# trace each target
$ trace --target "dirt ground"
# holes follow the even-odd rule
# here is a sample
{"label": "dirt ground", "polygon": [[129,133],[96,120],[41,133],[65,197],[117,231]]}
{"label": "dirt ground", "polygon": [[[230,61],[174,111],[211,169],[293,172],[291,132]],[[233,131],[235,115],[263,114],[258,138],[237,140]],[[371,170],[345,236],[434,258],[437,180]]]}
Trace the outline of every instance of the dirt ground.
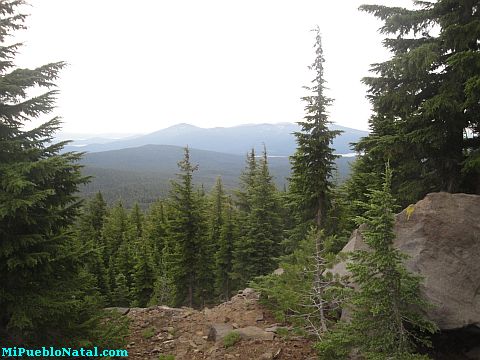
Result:
{"label": "dirt ground", "polygon": [[[271,328],[282,325],[276,323],[270,313],[258,303],[258,294],[247,288],[229,301],[212,308],[199,311],[187,308],[176,309],[160,306],[144,309],[132,308],[127,315],[132,320],[131,327],[131,332],[128,342],[129,359],[140,360],[160,359],[171,360],[229,359],[245,360],[250,359],[269,360],[278,359],[313,360],[317,358],[310,341],[304,338],[292,335],[290,331],[284,331],[280,334],[275,334]],[[266,329],[274,334],[272,341],[258,338],[244,339],[226,349],[222,340],[215,341],[208,338],[209,330],[212,324],[229,324],[235,329],[250,326]],[[175,358],[168,358],[167,355],[173,355]]]}

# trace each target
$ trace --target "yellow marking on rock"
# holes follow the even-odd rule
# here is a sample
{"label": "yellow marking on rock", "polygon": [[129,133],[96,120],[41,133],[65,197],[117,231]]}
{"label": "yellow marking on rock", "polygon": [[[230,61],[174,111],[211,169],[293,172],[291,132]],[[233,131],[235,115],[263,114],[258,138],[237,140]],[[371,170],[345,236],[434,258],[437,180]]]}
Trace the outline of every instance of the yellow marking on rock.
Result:
{"label": "yellow marking on rock", "polygon": [[407,221],[409,220],[415,209],[415,205],[411,204],[406,208],[406,213]]}

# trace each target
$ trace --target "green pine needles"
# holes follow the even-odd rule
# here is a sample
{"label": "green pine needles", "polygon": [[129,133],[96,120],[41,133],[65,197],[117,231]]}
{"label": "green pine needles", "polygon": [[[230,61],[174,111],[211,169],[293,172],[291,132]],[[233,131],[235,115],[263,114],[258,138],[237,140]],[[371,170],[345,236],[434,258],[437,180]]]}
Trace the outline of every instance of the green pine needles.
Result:
{"label": "green pine needles", "polygon": [[391,190],[402,206],[414,203],[430,192],[441,191],[452,192],[480,193],[480,81],[479,0],[440,0],[435,1],[415,1],[412,9],[379,5],[364,5],[359,9],[374,15],[384,23],[380,30],[388,37],[382,42],[392,54],[391,58],[384,62],[372,65],[372,75],[362,80],[368,87],[368,97],[372,104],[374,113],[370,120],[371,133],[356,145],[356,149],[365,159],[355,172],[381,172],[387,158],[396,174]]}
{"label": "green pine needles", "polygon": [[[34,69],[15,69],[14,59],[21,44],[7,44],[15,30],[23,29],[26,16],[17,12],[25,5],[24,1],[5,0],[0,3],[0,336],[5,344],[57,344],[69,342],[74,344],[97,339],[105,334],[99,326],[102,302],[98,287],[107,285],[101,255],[93,244],[99,236],[100,225],[92,219],[83,221],[82,227],[92,236],[87,240],[75,238],[72,227],[78,215],[81,203],[76,194],[79,187],[88,181],[81,173],[80,153],[61,151],[66,142],[54,143],[53,138],[61,123],[60,118],[54,117],[37,127],[29,127],[29,122],[50,115],[54,109],[57,92],[54,84],[66,63],[60,62],[44,65]],[[97,279],[89,272],[98,271],[102,278]],[[33,97],[28,96],[32,90],[41,94]]]}
{"label": "green pine needles", "polygon": [[366,359],[423,359],[422,355],[414,355],[417,345],[427,345],[426,336],[436,331],[436,327],[422,315],[422,311],[430,305],[420,297],[419,290],[421,279],[417,276],[409,273],[404,264],[406,256],[393,247],[394,234],[393,230],[395,201],[390,192],[392,177],[392,170],[387,166],[382,189],[371,189],[368,196],[369,203],[364,205],[366,210],[363,217],[357,217],[357,224],[366,224],[362,234],[365,242],[371,250],[353,252],[347,268],[350,272],[352,281],[359,287],[353,291],[348,306],[351,318],[349,323],[339,323],[333,331],[327,334],[323,342],[318,345],[320,353],[326,359],[343,359],[355,348]]}

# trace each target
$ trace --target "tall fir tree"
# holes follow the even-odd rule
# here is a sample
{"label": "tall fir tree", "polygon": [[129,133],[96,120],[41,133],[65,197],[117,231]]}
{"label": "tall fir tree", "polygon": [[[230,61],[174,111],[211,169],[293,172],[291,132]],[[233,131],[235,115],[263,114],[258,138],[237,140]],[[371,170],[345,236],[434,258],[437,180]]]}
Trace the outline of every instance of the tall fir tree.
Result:
{"label": "tall fir tree", "polygon": [[334,150],[331,146],[334,138],[342,132],[330,130],[327,109],[333,101],[325,95],[324,64],[324,59],[320,29],[316,27],[315,31],[316,35],[314,48],[316,56],[314,63],[308,68],[316,73],[311,87],[305,87],[311,94],[301,99],[306,103],[304,120],[298,123],[302,130],[295,133],[297,149],[294,155],[290,158],[292,169],[289,188],[290,199],[289,203],[294,214],[296,225],[290,233],[290,240],[288,245],[290,252],[294,249],[296,243],[305,237],[310,227],[315,224],[319,229],[325,228],[332,187],[332,173],[335,168],[335,160],[338,156],[334,155]]}
{"label": "tall fir tree", "polygon": [[143,237],[145,242],[149,243],[153,250],[154,254],[155,267],[161,267],[161,261],[166,233],[167,220],[166,213],[166,207],[164,201],[159,200],[152,204],[149,209],[145,219]]}
{"label": "tall fir tree", "polygon": [[108,297],[110,292],[106,263],[103,256],[105,244],[103,243],[102,232],[103,225],[106,215],[106,204],[100,191],[83,207],[83,211],[79,218],[77,228],[77,239],[88,249],[90,253],[85,264],[88,272],[92,274],[96,280],[96,285],[104,297]]}
{"label": "tall fir tree", "polygon": [[178,181],[172,181],[172,187],[169,207],[171,216],[168,220],[165,265],[168,272],[169,283],[174,286],[174,305],[187,305],[191,307],[199,305],[199,299],[195,296],[198,291],[198,285],[203,280],[198,278],[199,260],[199,255],[202,251],[206,234],[203,224],[204,220],[198,192],[194,190],[193,179],[193,173],[199,168],[190,162],[190,152],[187,146],[184,153],[184,158],[178,164],[180,171],[178,175]]}
{"label": "tall fir tree", "polygon": [[373,106],[374,113],[370,120],[371,133],[355,147],[365,157],[364,166],[356,170],[363,173],[380,172],[385,161],[389,160],[397,175],[392,185],[392,191],[404,207],[424,197],[426,193],[436,191],[480,193],[480,91],[480,41],[478,0],[439,0],[435,2],[414,2],[414,9],[376,5],[363,5],[361,10],[371,13],[384,22],[380,32],[388,35],[383,44],[392,52],[392,58],[382,63],[374,64],[371,70],[376,76],[367,77],[362,81],[368,86],[369,98]]}
{"label": "tall fir tree", "polygon": [[[246,188],[248,211],[242,225],[243,229],[242,233],[235,243],[234,256],[234,273],[240,285],[244,285],[255,277],[267,274],[275,269],[280,252],[283,238],[283,231],[281,222],[280,203],[280,199],[268,167],[268,161],[266,149],[265,148],[262,157],[255,169],[254,175],[251,182],[251,188]],[[249,166],[252,164],[254,159],[249,158]]]}
{"label": "tall fir tree", "polygon": [[233,258],[234,244],[235,240],[238,236],[237,216],[237,211],[230,196],[224,206],[223,222],[220,231],[218,244],[216,253],[215,254],[215,285],[217,293],[221,296],[222,300],[227,301],[230,297],[232,291],[235,285],[234,285],[232,277],[233,267]]}
{"label": "tall fir tree", "polygon": [[255,151],[253,147],[246,157],[246,163],[245,168],[240,176],[240,189],[236,193],[236,203],[240,210],[243,215],[247,214],[250,210],[252,193],[254,185],[257,167],[257,163],[255,155]]}
{"label": "tall fir tree", "polygon": [[126,280],[127,287],[130,287],[132,283],[133,269],[133,258],[131,254],[133,250],[129,238],[132,233],[128,215],[121,202],[119,202],[108,210],[102,229],[102,237],[104,245],[103,256],[107,271],[109,287],[112,292],[116,286],[116,280],[117,274],[122,273]]}
{"label": "tall fir tree", "polygon": [[167,274],[168,270],[164,264],[165,257],[169,252],[167,244],[167,202],[158,200],[151,205],[146,216],[143,235],[143,240],[152,252],[153,269],[154,277],[152,293],[147,305],[168,304],[172,303],[170,296],[171,288],[169,283]]}
{"label": "tall fir tree", "polygon": [[130,224],[132,225],[133,234],[132,235],[135,239],[139,239],[142,238],[143,232],[144,219],[144,215],[141,210],[138,204],[138,202],[136,202],[129,215]]}
{"label": "tall fir tree", "polygon": [[135,306],[146,307],[150,300],[153,294],[156,275],[154,264],[154,260],[153,249],[150,243],[142,241],[138,245],[135,255],[132,290],[132,298]]}
{"label": "tall fir tree", "polygon": [[[21,44],[8,44],[7,40],[15,30],[23,29],[26,16],[18,12],[25,3],[20,0],[6,0],[0,2],[0,279],[0,336],[6,345],[9,341],[20,342],[23,346],[34,343],[45,343],[45,337],[56,336],[48,340],[50,344],[66,341],[72,335],[79,339],[80,324],[88,319],[95,307],[95,293],[90,280],[85,277],[82,263],[86,252],[73,237],[70,229],[79,211],[80,203],[76,196],[79,186],[87,181],[80,173],[79,153],[61,152],[65,142],[57,143],[53,141],[54,134],[60,127],[61,120],[57,117],[29,130],[28,122],[50,114],[54,110],[56,94],[55,81],[65,64],[61,62],[48,64],[34,69],[15,68],[14,60]],[[32,90],[45,92],[35,96],[29,96]]]}
{"label": "tall fir tree", "polygon": [[[210,290],[212,295],[218,292],[215,286],[216,284],[216,275],[217,271],[216,254],[218,253],[221,241],[222,232],[225,220],[225,207],[226,197],[221,177],[217,177],[215,185],[213,188],[208,201],[208,218],[209,222],[208,227],[208,253],[206,254],[211,260],[205,269],[208,273],[210,278]],[[213,297],[208,300],[212,301]]]}
{"label": "tall fir tree", "polygon": [[216,252],[220,240],[222,228],[224,224],[224,212],[226,197],[222,181],[219,176],[213,189],[210,201],[210,209],[211,209],[209,218],[210,222],[209,227],[209,234],[210,242],[214,247],[214,252]]}

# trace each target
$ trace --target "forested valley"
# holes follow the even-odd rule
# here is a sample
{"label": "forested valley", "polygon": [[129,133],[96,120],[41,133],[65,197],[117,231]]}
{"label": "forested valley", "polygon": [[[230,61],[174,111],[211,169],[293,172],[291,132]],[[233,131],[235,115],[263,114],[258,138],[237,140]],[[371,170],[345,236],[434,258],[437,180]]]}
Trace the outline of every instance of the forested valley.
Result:
{"label": "forested valley", "polygon": [[[335,151],[330,144],[341,131],[329,129],[328,107],[334,101],[325,95],[324,57],[320,28],[316,28],[311,69],[315,76],[304,97],[305,117],[299,122],[300,130],[294,134],[298,148],[290,158],[292,170],[286,188],[278,189],[269,168],[268,143],[261,154],[249,149],[236,190],[226,189],[220,177],[212,188],[196,185],[195,176],[202,164],[192,162],[188,146],[179,160],[177,177],[170,182],[168,194],[145,209],[137,205],[127,206],[120,200],[108,206],[101,193],[82,201],[77,190],[89,181],[80,164],[83,153],[62,151],[67,142],[54,143],[53,136],[61,127],[61,119],[57,116],[32,129],[24,127],[31,120],[55,113],[56,82],[66,64],[60,61],[33,69],[16,68],[14,60],[21,44],[9,43],[10,35],[25,26],[26,16],[18,12],[21,0],[0,1],[0,337],[2,347],[59,345],[112,347],[124,347],[129,328],[127,319],[105,308],[166,306],[204,309],[229,300],[238,291],[250,286],[261,294],[261,300],[280,321],[302,329],[304,335],[313,338],[319,359],[348,359],[354,350],[363,359],[429,359],[433,335],[440,329],[424,313],[431,305],[421,296],[422,278],[405,269],[405,255],[393,246],[395,214],[433,192],[480,194],[480,2],[475,0],[440,0],[432,2],[415,2],[415,10],[366,4],[359,9],[383,20],[384,45],[391,50],[391,59],[371,66],[371,76],[363,78],[373,110],[369,135],[352,145],[357,155],[348,178],[341,182],[335,180]],[[348,268],[357,286],[352,286],[328,270],[346,257],[341,251],[353,231],[362,224],[364,240],[372,251],[353,251]],[[350,321],[341,320],[342,309],[350,308]],[[30,89],[44,89],[42,94],[31,97]]]}

